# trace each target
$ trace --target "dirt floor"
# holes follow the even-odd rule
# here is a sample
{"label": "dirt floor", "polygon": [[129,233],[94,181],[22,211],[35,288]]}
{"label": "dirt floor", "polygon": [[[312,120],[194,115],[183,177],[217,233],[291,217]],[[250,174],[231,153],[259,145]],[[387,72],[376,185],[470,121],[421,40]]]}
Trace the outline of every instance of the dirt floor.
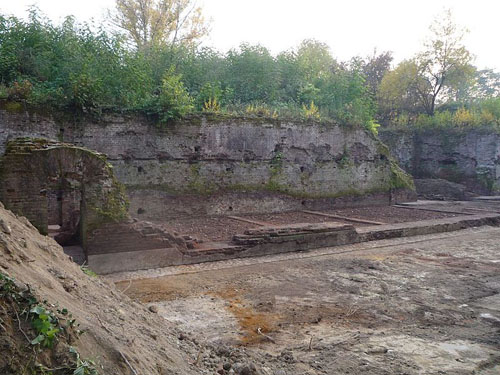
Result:
{"label": "dirt floor", "polygon": [[[243,354],[252,360],[259,373],[272,375],[301,374],[451,374],[472,374],[491,375],[500,373],[500,228],[482,227],[455,232],[371,242],[312,251],[173,268],[170,276],[117,282],[117,287],[131,297],[149,305],[168,321],[174,323],[188,335],[213,347],[220,357],[208,364],[221,374],[230,373],[229,367],[238,367]],[[394,214],[383,219],[400,220]],[[147,271],[137,275],[147,276]]]}
{"label": "dirt floor", "polygon": [[[366,223],[352,222],[335,217],[328,217],[299,211],[282,213],[266,214],[238,215],[237,218],[225,216],[187,217],[182,217],[171,219],[167,223],[161,222],[167,231],[190,236],[203,241],[230,241],[234,235],[243,233],[247,229],[258,227],[262,225],[274,225],[304,223],[312,223],[335,222],[353,224],[356,228],[372,224]],[[388,206],[368,207],[347,209],[325,210],[320,213],[384,223],[395,223],[443,218],[457,216],[456,214],[400,208]]]}

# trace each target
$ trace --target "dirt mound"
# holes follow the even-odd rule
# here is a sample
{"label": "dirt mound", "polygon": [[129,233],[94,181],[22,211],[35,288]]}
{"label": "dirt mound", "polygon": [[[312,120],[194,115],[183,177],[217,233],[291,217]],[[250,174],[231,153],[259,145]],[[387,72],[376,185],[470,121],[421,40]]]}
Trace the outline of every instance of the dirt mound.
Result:
{"label": "dirt mound", "polygon": [[203,349],[187,338],[162,318],[142,305],[129,299],[112,285],[96,277],[87,274],[66,255],[55,241],[42,235],[23,217],[18,217],[3,207],[0,202],[0,353],[0,374],[94,374],[94,368],[101,374],[199,374],[207,372],[195,359]]}

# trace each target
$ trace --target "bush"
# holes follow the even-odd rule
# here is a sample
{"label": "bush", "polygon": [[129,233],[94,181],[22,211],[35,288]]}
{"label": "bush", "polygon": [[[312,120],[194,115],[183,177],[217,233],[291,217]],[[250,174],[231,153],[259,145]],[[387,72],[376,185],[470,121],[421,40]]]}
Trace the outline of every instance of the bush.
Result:
{"label": "bush", "polygon": [[193,100],[185,88],[181,80],[181,75],[175,73],[173,68],[171,68],[165,72],[163,79],[161,88],[157,100],[157,109],[160,115],[160,120],[163,122],[185,116],[193,110]]}
{"label": "bush", "polygon": [[473,112],[464,108],[459,108],[455,113],[453,116],[453,124],[456,126],[474,126],[479,124],[479,116],[478,116]]}
{"label": "bush", "polygon": [[214,105],[215,103],[219,104],[219,108],[220,110],[220,105],[223,93],[220,82],[213,83],[207,82],[202,86],[198,95],[196,99],[196,108],[199,110],[207,110],[207,102],[210,105]]}
{"label": "bush", "polygon": [[376,111],[362,73],[354,66],[336,63],[326,45],[315,41],[305,41],[295,50],[284,52],[276,58],[263,46],[244,44],[224,55],[212,49],[183,46],[159,46],[146,50],[134,50],[118,36],[93,25],[78,23],[70,16],[60,25],[54,25],[33,9],[26,21],[15,17],[0,16],[0,98],[9,97],[14,100],[25,100],[32,104],[56,109],[87,113],[100,113],[103,108],[144,111],[157,116],[163,121],[184,116],[193,110],[216,112],[222,111],[268,117],[332,119],[344,124],[359,124],[369,127]]}
{"label": "bush", "polygon": [[7,89],[7,93],[8,99],[13,100],[25,100],[30,98],[33,88],[32,83],[28,80],[24,80],[20,82],[16,81]]}

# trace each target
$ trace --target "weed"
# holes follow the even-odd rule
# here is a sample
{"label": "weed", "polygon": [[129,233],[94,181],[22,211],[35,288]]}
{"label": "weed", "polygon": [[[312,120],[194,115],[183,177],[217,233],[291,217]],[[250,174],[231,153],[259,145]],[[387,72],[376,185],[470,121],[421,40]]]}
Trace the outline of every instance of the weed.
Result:
{"label": "weed", "polygon": [[98,373],[97,369],[95,367],[95,363],[92,361],[87,359],[83,361],[80,357],[80,355],[76,349],[72,347],[70,347],[70,353],[74,354],[76,358],[76,367],[73,373],[73,375],[97,375]]}
{"label": "weed", "polygon": [[245,109],[246,114],[258,116],[256,117],[264,117],[268,118],[272,115],[271,111],[266,104],[249,104]]}
{"label": "weed", "polygon": [[39,305],[37,305],[29,310],[29,316],[33,328],[37,334],[36,338],[31,341],[32,346],[40,344],[42,347],[52,348],[57,335],[64,329],[59,324],[58,318],[50,311]]}
{"label": "weed", "polygon": [[303,115],[305,119],[320,120],[321,116],[320,115],[319,109],[314,103],[314,101],[311,101],[309,106],[303,105],[302,110],[303,108]]}
{"label": "weed", "polygon": [[82,272],[91,277],[98,277],[98,275],[92,270],[88,267],[89,266],[84,264],[79,268],[83,271]]}
{"label": "weed", "polygon": [[[59,318],[54,312],[49,309],[46,301],[40,302],[32,293],[29,287],[23,290],[17,285],[14,279],[0,272],[0,298],[10,303],[14,311],[19,322],[19,330],[28,340],[33,348],[38,348],[38,350],[29,351],[32,356],[27,362],[36,368],[31,369],[34,373],[51,374],[55,369],[48,369],[38,362],[38,353],[45,349],[52,349],[60,334],[75,326],[75,321],[72,316],[66,308],[57,309],[57,313],[63,317]],[[75,362],[67,366],[58,369],[68,369],[74,375],[98,375],[98,372],[93,361],[89,360],[82,360],[76,348],[70,347],[70,353],[75,354]],[[26,321],[30,323],[36,337],[33,339],[29,339],[30,332],[22,330],[21,323],[17,311],[21,311],[21,315],[24,316]],[[67,321],[66,325],[62,325],[62,321]]]}
{"label": "weed", "polygon": [[220,111],[220,104],[215,96],[214,98],[209,98],[208,100],[204,102],[203,108],[203,112],[214,113],[219,113]]}

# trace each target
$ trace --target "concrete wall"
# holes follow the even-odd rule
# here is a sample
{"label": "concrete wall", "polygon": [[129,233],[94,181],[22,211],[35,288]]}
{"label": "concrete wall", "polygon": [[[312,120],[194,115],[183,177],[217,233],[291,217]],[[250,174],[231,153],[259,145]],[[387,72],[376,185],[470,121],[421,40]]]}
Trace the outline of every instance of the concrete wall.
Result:
{"label": "concrete wall", "polygon": [[[333,200],[344,196],[356,197],[371,193],[382,194],[384,199],[375,194],[373,203],[388,204],[391,190],[403,182],[397,166],[389,161],[387,150],[375,137],[360,128],[254,119],[217,119],[197,118],[169,125],[161,129],[136,116],[108,116],[98,123],[87,121],[72,123],[21,111],[13,113],[0,109],[0,154],[7,140],[20,136],[43,137],[62,140],[107,154],[117,179],[126,185],[130,193],[132,207],[145,211],[146,200],[155,195],[161,197],[163,204],[174,209],[180,197],[187,197],[186,202],[192,202],[191,196],[217,196],[223,201],[232,200],[237,192],[266,192],[273,206],[291,210],[305,199],[321,198]],[[236,204],[224,204],[227,209],[240,207],[240,199],[236,197]],[[296,198],[293,204],[288,204],[282,193]],[[245,209],[259,209],[252,201]]]}
{"label": "concrete wall", "polygon": [[401,167],[412,174],[414,178],[441,178],[466,185],[469,190],[483,194],[498,193],[500,189],[500,135],[484,129],[466,130],[447,129],[429,130],[386,130],[380,130],[380,137],[389,147],[393,155],[398,161]]}

